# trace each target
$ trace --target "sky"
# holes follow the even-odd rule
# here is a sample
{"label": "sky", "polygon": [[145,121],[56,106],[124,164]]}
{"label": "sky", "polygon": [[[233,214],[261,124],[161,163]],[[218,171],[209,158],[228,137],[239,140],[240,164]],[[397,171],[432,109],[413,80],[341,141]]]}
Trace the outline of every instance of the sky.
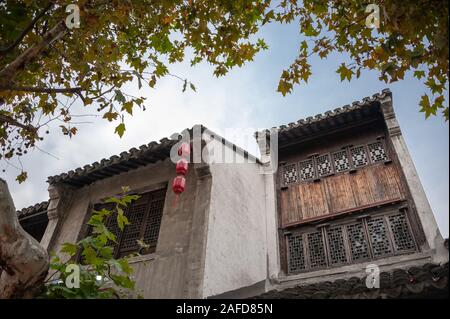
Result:
{"label": "sky", "polygon": [[[28,180],[21,185],[16,182],[15,177],[19,172],[10,166],[0,176],[7,180],[17,209],[23,208],[48,199],[48,185],[46,181],[48,176],[59,174],[102,159],[181,131],[200,123],[254,153],[258,150],[256,144],[242,145],[235,135],[225,134],[231,129],[250,128],[254,131],[284,124],[340,107],[389,88],[393,94],[394,106],[403,134],[443,236],[449,237],[449,127],[442,117],[436,117],[425,120],[423,113],[418,113],[420,96],[426,91],[424,86],[410,75],[400,82],[389,84],[379,81],[376,72],[364,72],[360,78],[351,81],[341,82],[336,70],[347,57],[337,53],[324,60],[312,59],[312,74],[307,85],[296,86],[293,93],[284,97],[276,91],[278,80],[282,70],[288,67],[295,57],[301,41],[296,24],[286,25],[265,25],[258,35],[267,41],[269,49],[258,54],[254,61],[232,71],[224,77],[216,78],[212,73],[214,68],[204,63],[191,68],[188,62],[170,66],[168,71],[194,82],[198,92],[189,91],[182,93],[182,82],[170,76],[158,82],[155,89],[144,86],[139,92],[136,83],[129,87],[129,94],[146,96],[146,111],[135,111],[134,116],[126,119],[127,130],[121,140],[114,132],[115,125],[95,117],[81,118],[89,123],[78,125],[79,133],[71,139],[62,135],[57,127],[51,127],[49,136],[39,145],[43,151],[35,150],[22,158],[23,167],[28,171]],[[95,113],[95,109],[83,109],[79,106],[79,113]]]}

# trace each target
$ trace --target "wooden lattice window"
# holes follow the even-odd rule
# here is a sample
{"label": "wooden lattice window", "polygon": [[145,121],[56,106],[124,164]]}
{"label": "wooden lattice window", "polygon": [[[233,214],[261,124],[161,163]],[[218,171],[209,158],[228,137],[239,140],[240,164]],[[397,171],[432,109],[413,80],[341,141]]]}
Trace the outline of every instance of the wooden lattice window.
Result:
{"label": "wooden lattice window", "polygon": [[390,212],[368,217],[364,217],[357,220],[349,220],[345,222],[336,221],[315,230],[308,228],[296,230],[286,235],[288,271],[290,273],[309,271],[342,265],[367,261],[399,254],[414,252],[416,248],[415,241],[405,212]]}
{"label": "wooden lattice window", "polygon": [[296,162],[291,164],[288,164],[284,166],[283,171],[283,178],[282,183],[283,185],[287,185],[298,182],[298,171]]}
{"label": "wooden lattice window", "polygon": [[323,235],[321,231],[310,233],[307,235],[308,243],[308,247],[310,266],[311,269],[324,267],[327,265],[326,258],[325,247],[323,239]]}
{"label": "wooden lattice window", "polygon": [[333,170],[330,159],[329,154],[325,154],[323,155],[317,156],[316,161],[318,176],[320,177],[327,176],[333,173]]}
{"label": "wooden lattice window", "polygon": [[347,150],[342,150],[332,154],[332,158],[334,165],[334,166],[336,173],[342,172],[350,169],[350,163],[348,157]]}
{"label": "wooden lattice window", "polygon": [[350,151],[351,155],[352,163],[354,167],[359,167],[364,166],[368,164],[367,154],[366,153],[365,146],[361,145],[363,146],[359,146],[351,148]]}
{"label": "wooden lattice window", "polygon": [[368,147],[370,159],[372,163],[383,162],[387,160],[388,160],[388,158],[382,141],[378,141],[367,145],[369,146]]}
{"label": "wooden lattice window", "polygon": [[282,187],[288,187],[293,184],[301,182],[307,182],[319,180],[324,177],[361,168],[370,164],[389,162],[388,153],[387,155],[385,141],[381,138],[376,141],[354,147],[348,146],[343,147],[339,150],[330,153],[326,153],[312,156],[299,162],[287,163],[282,166],[280,179]]}
{"label": "wooden lattice window", "polygon": [[301,271],[306,269],[305,258],[303,239],[303,237],[301,234],[299,235],[288,236],[289,254],[289,272],[294,272]]}
{"label": "wooden lattice window", "polygon": [[373,218],[367,221],[368,231],[371,243],[372,248],[372,252],[375,257],[392,254],[392,250],[387,227],[384,217],[380,217],[378,218]]}
{"label": "wooden lattice window", "polygon": [[[117,239],[117,243],[112,242],[108,243],[114,247],[114,257],[119,258],[134,253],[146,254],[153,253],[156,248],[163,211],[166,189],[154,191],[141,194],[139,199],[131,203],[124,211],[125,216],[129,219],[130,224],[125,226],[122,233],[117,224],[117,212],[115,212],[106,219],[105,224],[111,232],[115,234]],[[99,210],[103,208],[110,210],[114,210],[114,204],[109,203],[107,204],[100,204],[94,205],[94,210]],[[138,244],[137,240],[143,240],[149,247],[145,249],[141,248]],[[88,236],[91,232],[91,227],[88,231]]]}
{"label": "wooden lattice window", "polygon": [[388,220],[389,220],[390,227],[393,234],[394,243],[394,247],[396,251],[406,251],[414,249],[414,241],[411,234],[407,219],[404,213],[394,214],[389,216]]}
{"label": "wooden lattice window", "polygon": [[346,252],[344,234],[343,227],[338,226],[336,227],[331,227],[326,230],[327,238],[328,242],[328,246],[330,250],[329,254],[330,256],[330,264],[334,265],[343,264],[347,262],[347,256]]}
{"label": "wooden lattice window", "polygon": [[315,176],[315,172],[312,158],[307,160],[301,161],[299,164],[300,177],[302,181],[305,181],[313,179]]}
{"label": "wooden lattice window", "polygon": [[346,226],[346,229],[349,239],[350,255],[353,262],[358,262],[368,260],[370,257],[369,246],[366,233],[365,231],[363,222],[357,222]]}

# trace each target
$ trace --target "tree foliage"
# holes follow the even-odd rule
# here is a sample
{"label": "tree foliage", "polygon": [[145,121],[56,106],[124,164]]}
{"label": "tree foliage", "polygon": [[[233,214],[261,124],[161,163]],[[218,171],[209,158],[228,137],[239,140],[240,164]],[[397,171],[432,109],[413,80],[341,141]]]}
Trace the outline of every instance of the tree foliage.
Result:
{"label": "tree foliage", "polygon": [[[64,243],[61,247],[59,254],[52,253],[50,268],[51,273],[41,293],[38,297],[48,299],[98,298],[103,299],[136,297],[135,282],[132,276],[133,270],[130,266],[128,260],[133,255],[117,259],[113,255],[114,249],[113,245],[117,240],[116,235],[109,230],[105,224],[106,218],[112,218],[111,214],[116,214],[118,228],[122,231],[129,223],[123,211],[132,201],[138,199],[139,195],[127,195],[128,188],[124,188],[123,196],[108,198],[105,203],[115,203],[115,209],[109,210],[104,208],[98,211],[94,210],[87,224],[92,228],[91,235],[84,238],[76,243]],[[72,273],[70,269],[71,265],[76,265],[80,271],[79,287],[68,287],[66,283]]]}
{"label": "tree foliage", "polygon": [[[126,114],[132,115],[135,108],[145,108],[145,97],[129,95],[123,87],[135,79],[139,89],[154,88],[162,77],[172,76],[167,65],[185,60],[185,51],[189,49],[192,54],[190,60],[191,66],[205,61],[214,66],[214,74],[218,76],[226,74],[233,66],[240,66],[252,58],[265,45],[262,40],[248,40],[256,31],[269,2],[261,0],[170,1],[164,0],[112,1],[77,1],[81,18],[80,28],[68,29],[65,24],[66,6],[74,1],[56,1],[12,0],[0,5],[0,130],[1,158],[8,161],[15,156],[21,156],[43,139],[49,121],[58,121],[63,134],[71,137],[78,132],[71,109],[75,99],[81,99],[88,113],[99,113],[105,120],[117,123],[115,131],[121,137],[126,131],[124,120]],[[183,83],[183,91],[187,88],[195,90],[195,86],[186,79],[179,78]],[[22,175],[17,180],[22,182],[26,176]]]}
{"label": "tree foliage", "polygon": [[[402,80],[407,72],[411,72],[432,93],[423,95],[418,103],[427,118],[441,111],[446,121],[449,117],[446,96],[448,81],[448,1],[434,0],[428,1],[374,0],[369,3],[378,5],[380,12],[380,28],[369,28],[366,23],[368,2],[352,0],[284,0],[280,1],[260,0],[201,0],[77,1],[81,17],[80,28],[68,29],[64,22],[68,14],[64,9],[71,1],[6,0],[0,6],[0,158],[8,162],[14,157],[19,157],[38,144],[48,132],[48,122],[58,121],[63,134],[71,137],[77,133],[76,120],[77,114],[72,114],[71,108],[75,100],[81,100],[87,113],[100,115],[107,121],[116,122],[115,133],[121,137],[126,132],[125,115],[132,115],[136,108],[144,109],[148,103],[143,96],[132,96],[123,88],[132,81],[141,89],[155,88],[161,78],[172,76],[182,81],[182,90],[197,90],[192,82],[169,72],[170,64],[183,61],[188,50],[191,66],[204,61],[212,65],[214,75],[223,76],[231,69],[252,60],[257,52],[268,47],[263,40],[256,37],[258,30],[267,23],[298,23],[302,40],[297,57],[281,74],[277,90],[283,95],[292,92],[294,85],[306,83],[312,74],[310,60],[313,55],[324,59],[334,52],[345,53],[352,62],[342,63],[336,71],[342,81],[358,78],[365,69],[378,71],[380,80],[389,83]],[[17,179],[20,183],[26,179],[26,172],[21,172]]]}
{"label": "tree foliage", "polygon": [[[282,74],[279,82],[278,91],[284,95],[292,91],[294,85],[307,82],[311,72],[310,58],[315,55],[325,60],[332,52],[346,53],[351,60],[350,64],[342,63],[336,71],[342,81],[360,77],[363,70],[376,70],[379,74],[379,79],[387,83],[403,80],[407,72],[411,72],[414,77],[423,82],[425,88],[431,91],[431,95],[424,93],[420,101],[420,112],[424,112],[426,118],[441,111],[446,121],[449,117],[448,104],[445,98],[448,87],[449,61],[449,22],[448,1],[404,1],[398,0],[368,1],[344,1],[305,0],[301,1],[282,1],[276,9],[265,14],[277,21],[285,23],[298,19],[300,26],[300,33],[306,38],[301,43],[298,56],[295,60]],[[379,26],[375,28],[369,26],[374,9],[367,10],[370,3],[379,7]]]}

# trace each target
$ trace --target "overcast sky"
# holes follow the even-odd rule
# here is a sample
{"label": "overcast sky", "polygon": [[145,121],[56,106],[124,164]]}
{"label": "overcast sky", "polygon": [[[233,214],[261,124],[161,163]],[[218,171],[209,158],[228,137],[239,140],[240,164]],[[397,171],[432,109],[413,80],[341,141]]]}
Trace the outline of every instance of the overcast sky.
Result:
{"label": "overcast sky", "polygon": [[[419,111],[418,102],[425,89],[420,83],[409,75],[401,82],[390,85],[380,82],[375,72],[364,73],[360,79],[342,83],[335,71],[341,62],[345,62],[345,56],[335,54],[326,60],[312,60],[313,73],[307,86],[296,87],[293,94],[283,97],[275,91],[281,71],[293,61],[302,39],[297,35],[297,25],[273,25],[264,27],[260,35],[266,39],[270,49],[257,55],[255,61],[231,72],[225,77],[217,79],[212,74],[212,68],[205,64],[191,68],[188,63],[171,66],[170,72],[189,79],[197,86],[197,92],[181,92],[182,82],[169,77],[159,82],[154,90],[144,86],[141,91],[148,98],[145,112],[137,111],[133,117],[127,119],[127,131],[122,139],[113,133],[115,126],[94,118],[83,119],[94,123],[79,125],[79,134],[71,139],[61,135],[57,129],[52,129],[50,137],[40,145],[42,149],[54,155],[57,159],[42,152],[34,151],[21,160],[28,173],[28,180],[20,186],[15,180],[17,171],[9,167],[1,176],[7,180],[18,209],[48,199],[46,180],[48,176],[58,174],[102,159],[129,149],[170,135],[197,124],[202,124],[239,144],[234,136],[227,136],[225,130],[229,128],[267,128],[292,122],[345,105],[388,88],[393,92],[394,108],[408,146],[443,236],[448,237],[449,191],[449,127],[440,116],[426,120]],[[130,94],[139,95],[136,84],[129,88]],[[253,153],[256,149],[256,144],[245,146]],[[93,106],[84,110],[89,113],[96,113]]]}

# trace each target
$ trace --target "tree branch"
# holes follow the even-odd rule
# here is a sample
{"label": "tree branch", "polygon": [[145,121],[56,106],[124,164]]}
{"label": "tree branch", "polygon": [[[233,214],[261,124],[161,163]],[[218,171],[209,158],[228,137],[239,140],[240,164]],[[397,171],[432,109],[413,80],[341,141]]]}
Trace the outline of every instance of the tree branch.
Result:
{"label": "tree branch", "polygon": [[59,21],[54,27],[45,34],[40,42],[34,45],[26,50],[21,54],[12,62],[7,66],[4,69],[0,70],[0,87],[8,86],[11,82],[15,75],[22,69],[30,62],[34,60],[46,47],[65,33],[66,31],[65,21]]}
{"label": "tree branch", "polygon": [[5,181],[0,178],[0,270],[0,299],[7,298],[32,298],[42,285],[49,268],[49,257],[46,249],[39,244],[33,237],[23,230],[19,222],[12,198]]}
{"label": "tree branch", "polygon": [[0,91],[20,91],[25,92],[46,93],[73,93],[77,94],[81,92],[81,87],[65,88],[50,88],[38,87],[18,86],[0,86]]}
{"label": "tree branch", "polygon": [[5,122],[9,124],[23,129],[28,131],[33,134],[37,135],[37,128],[31,125],[28,125],[21,123],[12,117],[7,115],[3,114],[0,113],[0,123],[3,122]]}
{"label": "tree branch", "polygon": [[2,48],[0,48],[0,55],[5,55],[13,50],[23,39],[28,33],[28,32],[32,30],[34,26],[41,17],[52,7],[53,3],[51,2],[30,22],[30,23],[23,31],[17,39],[10,45],[6,47]]}

